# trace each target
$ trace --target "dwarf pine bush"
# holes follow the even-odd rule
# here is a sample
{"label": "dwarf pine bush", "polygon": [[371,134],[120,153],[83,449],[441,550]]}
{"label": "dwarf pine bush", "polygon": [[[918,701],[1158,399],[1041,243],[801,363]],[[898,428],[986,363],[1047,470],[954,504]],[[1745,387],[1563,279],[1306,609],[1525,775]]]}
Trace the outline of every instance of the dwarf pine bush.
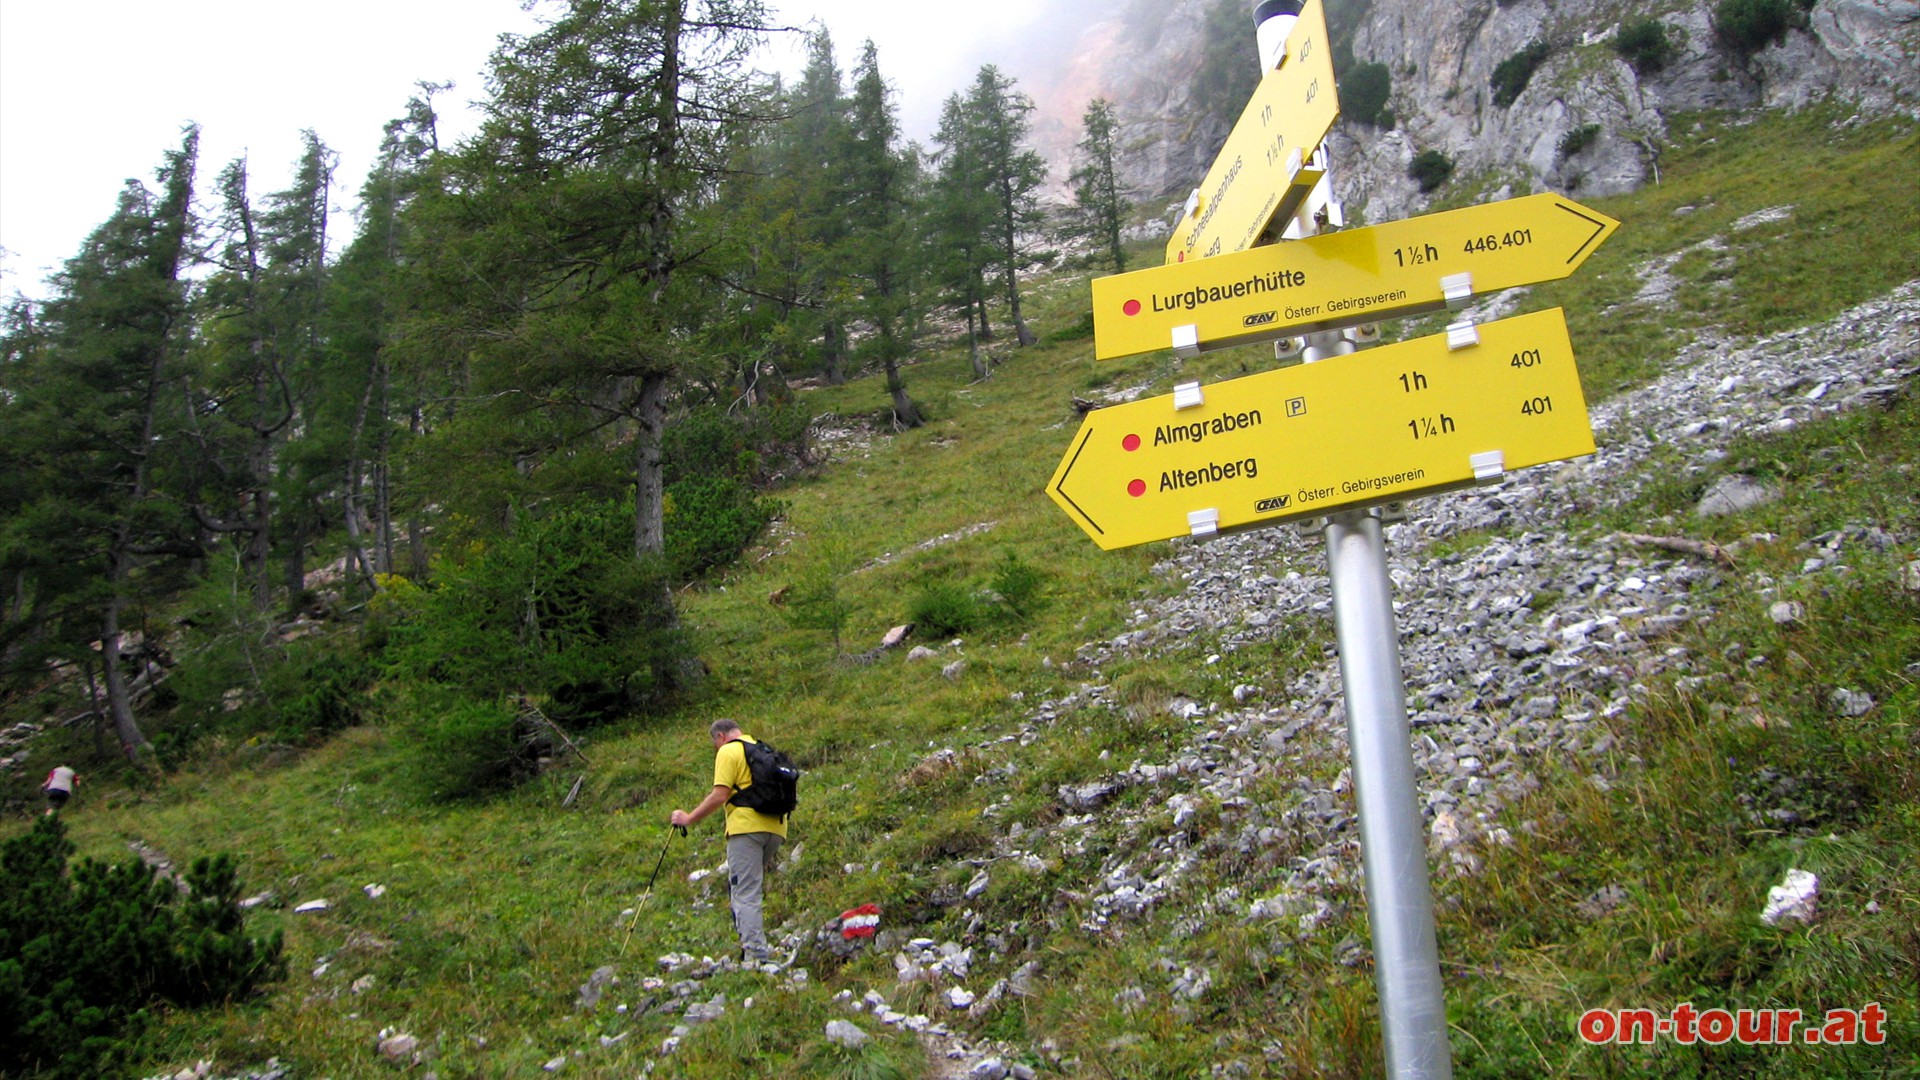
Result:
{"label": "dwarf pine bush", "polygon": [[1445,153],[1434,149],[1428,149],[1415,156],[1409,167],[1409,176],[1417,182],[1422,193],[1431,192],[1447,181],[1454,171],[1454,163]]}
{"label": "dwarf pine bush", "polygon": [[1493,104],[1502,108],[1511,106],[1525,89],[1534,73],[1553,51],[1546,42],[1535,41],[1497,65],[1490,76]]}
{"label": "dwarf pine bush", "polygon": [[284,975],[286,966],[280,934],[255,939],[245,932],[235,863],[228,854],[196,859],[185,876],[186,894],[137,859],[114,865],[87,858],[69,869],[73,847],[57,817],[44,817],[29,831],[0,844],[0,1076],[57,1078],[119,1075],[115,1068],[133,1057],[152,1009],[165,1005],[187,1008],[235,1000]]}

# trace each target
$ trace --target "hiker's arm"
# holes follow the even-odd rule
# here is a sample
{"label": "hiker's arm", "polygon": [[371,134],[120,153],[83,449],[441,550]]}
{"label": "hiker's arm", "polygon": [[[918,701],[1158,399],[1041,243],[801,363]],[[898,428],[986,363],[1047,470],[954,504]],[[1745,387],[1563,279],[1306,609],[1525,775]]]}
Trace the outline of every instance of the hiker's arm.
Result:
{"label": "hiker's arm", "polygon": [[691,811],[674,810],[670,816],[670,824],[674,826],[688,826],[696,823],[724,805],[732,795],[732,789],[725,785],[715,785],[705,799]]}

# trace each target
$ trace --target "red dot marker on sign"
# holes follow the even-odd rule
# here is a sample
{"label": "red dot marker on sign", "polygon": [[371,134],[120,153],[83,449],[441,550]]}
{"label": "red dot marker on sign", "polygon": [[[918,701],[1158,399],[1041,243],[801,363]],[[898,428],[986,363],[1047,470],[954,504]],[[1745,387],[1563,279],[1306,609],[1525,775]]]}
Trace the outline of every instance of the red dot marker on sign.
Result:
{"label": "red dot marker on sign", "polygon": [[1128,316],[1136,316],[1142,309],[1142,304],[1136,299],[1130,299],[1123,304],[1123,313]]}
{"label": "red dot marker on sign", "polygon": [[1134,479],[1129,484],[1127,489],[1130,495],[1134,497],[1139,497],[1143,496],[1146,490],[1146,484],[1144,480],[1140,479]]}
{"label": "red dot marker on sign", "polygon": [[1136,434],[1128,434],[1123,438],[1122,443],[1123,449],[1129,452],[1136,451],[1142,444],[1141,438]]}

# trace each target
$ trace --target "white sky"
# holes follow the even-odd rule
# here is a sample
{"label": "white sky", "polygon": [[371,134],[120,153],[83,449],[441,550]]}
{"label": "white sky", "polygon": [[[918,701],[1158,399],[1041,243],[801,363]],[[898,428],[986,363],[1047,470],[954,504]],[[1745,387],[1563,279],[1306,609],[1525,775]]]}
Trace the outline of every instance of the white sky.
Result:
{"label": "white sky", "polygon": [[[324,4],[281,0],[0,0],[0,296],[45,296],[44,277],[76,252],[87,234],[111,215],[122,182],[132,176],[153,187],[153,173],[190,120],[203,128],[198,181],[204,206],[214,177],[231,159],[249,157],[251,190],[256,196],[285,187],[308,127],[339,155],[330,241],[337,251],[353,234],[349,209],[374,158],[384,123],[401,114],[418,81],[456,82],[456,89],[438,98],[444,142],[470,132],[474,116],[464,105],[483,94],[485,63],[500,33],[536,30],[538,12],[522,12],[520,0],[328,0]],[[911,138],[929,135],[946,94],[966,86],[982,62],[1002,62],[993,52],[1036,19],[1047,0],[969,0],[962,23],[951,7],[907,0],[768,0],[779,21],[802,25],[817,16],[831,31],[843,72],[850,72],[865,38],[877,42],[881,71],[896,86],[903,125]],[[803,53],[795,43],[772,51],[769,66],[797,72]]]}

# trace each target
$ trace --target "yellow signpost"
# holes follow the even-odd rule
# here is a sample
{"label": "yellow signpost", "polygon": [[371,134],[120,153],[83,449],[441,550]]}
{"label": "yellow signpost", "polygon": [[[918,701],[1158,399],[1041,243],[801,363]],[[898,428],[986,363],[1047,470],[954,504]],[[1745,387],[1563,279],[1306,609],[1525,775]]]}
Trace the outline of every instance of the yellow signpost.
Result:
{"label": "yellow signpost", "polygon": [[[1367,350],[1331,362],[1294,366],[1090,412],[1046,488],[1051,498],[1104,549],[1279,523],[1495,480],[1506,470],[1591,454],[1595,445],[1562,311],[1553,309],[1477,326],[1477,345],[1448,333]],[[1201,403],[1180,408],[1190,396]]]}
{"label": "yellow signpost", "polygon": [[1539,194],[1366,227],[1327,233],[1177,265],[1159,266],[1092,281],[1096,360],[1115,359],[1164,348],[1203,351],[1436,310],[1489,292],[1568,277],[1618,228],[1619,222],[1557,194]]}
{"label": "yellow signpost", "polygon": [[1290,216],[1324,172],[1310,167],[1310,160],[1338,115],[1338,101],[1322,0],[1307,0],[1287,39],[1284,55],[1276,67],[1266,72],[1169,241],[1165,260],[1171,265],[1247,249],[1256,243],[1276,216]]}
{"label": "yellow signpost", "polygon": [[[1596,448],[1563,313],[1554,309],[1483,324],[1458,322],[1439,335],[1353,352],[1344,327],[1465,304],[1478,294],[1568,277],[1620,224],[1558,195],[1543,194],[1347,231],[1322,231],[1340,223],[1325,154],[1315,152],[1339,112],[1322,2],[1305,0],[1292,26],[1282,23],[1297,0],[1261,0],[1253,7],[1265,57],[1274,38],[1285,35],[1284,55],[1264,77],[1169,240],[1165,265],[1092,282],[1096,360],[1171,348],[1180,355],[1305,333],[1305,363],[1095,411],[1087,416],[1046,486],[1049,497],[1104,550],[1318,518],[1326,552],[1344,697],[1387,1075],[1403,1080],[1451,1076],[1451,1051],[1395,618],[1380,504],[1499,480],[1510,470],[1593,454]],[[1317,214],[1320,182],[1328,182],[1328,214]],[[1276,232],[1300,238],[1267,244]]]}

